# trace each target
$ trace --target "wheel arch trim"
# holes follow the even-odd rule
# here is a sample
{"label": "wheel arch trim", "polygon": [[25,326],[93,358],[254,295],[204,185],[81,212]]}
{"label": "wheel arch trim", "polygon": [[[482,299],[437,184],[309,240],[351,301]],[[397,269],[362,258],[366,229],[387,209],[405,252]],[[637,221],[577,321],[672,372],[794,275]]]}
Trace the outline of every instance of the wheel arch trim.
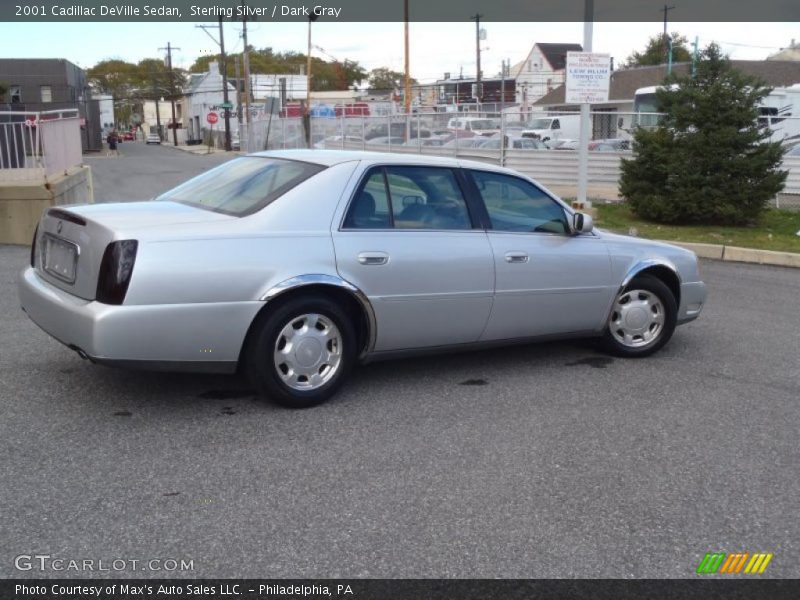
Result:
{"label": "wheel arch trim", "polygon": [[637,261],[627,272],[619,288],[620,293],[638,274],[654,267],[663,267],[668,269],[677,278],[679,288],[682,282],[679,272],[673,263],[661,258],[651,258]]}
{"label": "wheel arch trim", "polygon": [[355,285],[340,277],[327,274],[306,274],[289,278],[278,283],[270,288],[258,298],[267,303],[288,292],[312,285],[319,285],[337,288],[348,292],[357,302],[363,311],[366,318],[367,329],[366,344],[362,351],[361,356],[371,353],[375,346],[377,331],[377,323],[373,307],[367,296]]}

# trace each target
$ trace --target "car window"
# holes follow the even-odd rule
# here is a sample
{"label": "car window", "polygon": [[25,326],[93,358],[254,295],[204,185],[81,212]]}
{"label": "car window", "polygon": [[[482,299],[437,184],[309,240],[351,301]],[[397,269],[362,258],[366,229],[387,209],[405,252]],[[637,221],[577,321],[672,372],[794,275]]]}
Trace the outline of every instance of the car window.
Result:
{"label": "car window", "polygon": [[263,157],[243,157],[223,164],[200,175],[159,196],[155,201],[172,201],[186,204],[199,208],[241,217],[258,211],[303,181],[323,170],[323,166],[298,161]]}
{"label": "car window", "polygon": [[453,171],[449,168],[388,166],[376,168],[370,171],[354,197],[344,222],[345,228],[378,229],[390,228],[401,229],[424,229],[449,230],[472,229],[466,203]]}
{"label": "car window", "polygon": [[392,227],[391,214],[384,175],[382,170],[378,169],[373,171],[355,197],[352,203],[344,224],[347,228],[370,229],[386,229]]}
{"label": "car window", "polygon": [[563,234],[568,233],[567,221],[562,207],[538,188],[525,180],[504,174],[481,171],[469,171],[481,195],[490,218],[492,229],[498,231],[523,232],[541,232]]}

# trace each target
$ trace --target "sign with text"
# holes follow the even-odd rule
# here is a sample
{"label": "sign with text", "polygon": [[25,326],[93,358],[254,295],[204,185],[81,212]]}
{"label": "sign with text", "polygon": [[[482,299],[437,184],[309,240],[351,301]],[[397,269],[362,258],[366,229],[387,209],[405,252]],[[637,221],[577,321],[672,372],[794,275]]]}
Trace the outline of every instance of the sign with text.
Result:
{"label": "sign with text", "polygon": [[610,55],[606,53],[576,52],[567,52],[566,73],[566,91],[565,102],[569,104],[596,103],[607,102],[609,98],[610,68]]}
{"label": "sign with text", "polygon": [[207,115],[206,119],[209,124],[216,124],[218,121],[218,115],[214,112],[209,112]]}

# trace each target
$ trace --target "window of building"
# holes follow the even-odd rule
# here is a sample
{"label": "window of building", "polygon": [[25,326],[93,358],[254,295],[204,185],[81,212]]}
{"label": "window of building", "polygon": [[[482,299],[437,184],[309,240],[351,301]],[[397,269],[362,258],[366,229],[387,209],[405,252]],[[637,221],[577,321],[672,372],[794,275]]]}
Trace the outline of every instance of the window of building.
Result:
{"label": "window of building", "polygon": [[41,93],[41,103],[48,103],[52,102],[52,90],[50,85],[44,85],[40,87]]}
{"label": "window of building", "polygon": [[11,85],[9,91],[9,99],[12,104],[18,103],[22,103],[22,99],[21,86],[17,85]]}

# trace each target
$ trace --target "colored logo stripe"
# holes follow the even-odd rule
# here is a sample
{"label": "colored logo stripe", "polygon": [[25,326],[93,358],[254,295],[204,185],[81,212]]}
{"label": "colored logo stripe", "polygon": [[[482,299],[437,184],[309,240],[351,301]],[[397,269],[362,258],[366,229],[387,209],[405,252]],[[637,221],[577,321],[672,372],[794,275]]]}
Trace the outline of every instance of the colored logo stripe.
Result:
{"label": "colored logo stripe", "polygon": [[713,574],[718,572],[721,574],[737,574],[741,572],[743,567],[746,574],[761,574],[766,570],[767,566],[774,556],[772,553],[734,553],[730,554],[722,553],[706,553],[696,570],[697,574]]}

